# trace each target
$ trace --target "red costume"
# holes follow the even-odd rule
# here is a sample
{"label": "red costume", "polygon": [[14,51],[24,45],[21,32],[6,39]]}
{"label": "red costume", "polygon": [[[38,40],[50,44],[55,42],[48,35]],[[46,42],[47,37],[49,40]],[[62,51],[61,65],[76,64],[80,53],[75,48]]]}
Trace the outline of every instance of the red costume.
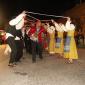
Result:
{"label": "red costume", "polygon": [[[38,42],[41,43],[43,42],[44,38],[43,39],[43,34],[45,31],[44,27],[41,26],[38,32]],[[28,33],[29,37],[30,36],[36,33],[37,30],[36,27],[31,27]]]}
{"label": "red costume", "polygon": [[30,35],[32,49],[32,59],[33,63],[36,62],[36,54],[38,54],[40,59],[43,59],[42,53],[43,49],[44,41],[44,35],[45,31],[44,27],[41,26],[41,22],[39,21],[37,21],[36,24],[36,26],[34,26],[30,27],[30,29],[28,33],[29,37]]}

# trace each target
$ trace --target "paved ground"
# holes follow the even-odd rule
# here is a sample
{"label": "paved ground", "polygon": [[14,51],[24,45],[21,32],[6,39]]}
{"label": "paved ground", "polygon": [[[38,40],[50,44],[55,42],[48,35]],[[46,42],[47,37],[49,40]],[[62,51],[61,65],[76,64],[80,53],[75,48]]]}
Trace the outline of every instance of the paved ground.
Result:
{"label": "paved ground", "polygon": [[3,54],[4,48],[4,46],[1,47],[0,48],[0,85],[85,85],[85,49],[78,49],[79,56],[79,60],[77,62],[76,60],[74,64],[66,64],[65,62],[66,60],[62,58],[60,58],[56,55],[52,56],[50,54],[50,56],[46,53],[43,54],[44,58],[45,59],[41,60],[38,58],[37,57],[37,61],[36,63],[32,63],[31,59],[31,55],[27,54],[24,51],[24,59],[21,60],[23,61],[16,66],[17,67],[11,68],[7,66],[8,64],[9,56],[7,56]]}

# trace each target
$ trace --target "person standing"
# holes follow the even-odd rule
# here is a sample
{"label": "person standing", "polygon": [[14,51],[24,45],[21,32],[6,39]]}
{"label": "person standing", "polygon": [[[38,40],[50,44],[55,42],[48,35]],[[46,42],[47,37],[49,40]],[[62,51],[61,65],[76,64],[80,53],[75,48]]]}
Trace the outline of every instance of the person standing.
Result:
{"label": "person standing", "polygon": [[47,25],[47,31],[49,34],[49,43],[48,50],[49,54],[55,54],[55,27],[54,26],[50,26],[48,22]]}
{"label": "person standing", "polygon": [[56,43],[55,48],[55,53],[58,53],[60,55],[58,56],[63,56],[64,50],[64,42],[63,35],[64,31],[63,28],[65,27],[64,24],[60,23],[58,24],[57,22],[53,21],[52,22],[54,23],[57,33]]}
{"label": "person standing", "polygon": [[74,58],[75,59],[78,59],[78,55],[77,51],[76,44],[74,37],[75,28],[74,24],[72,24],[70,19],[69,17],[66,23],[66,26],[67,34],[64,47],[64,58],[67,58],[69,60],[68,63],[73,63]]}
{"label": "person standing", "polygon": [[45,30],[43,26],[41,25],[41,21],[39,19],[36,23],[36,26],[35,27],[31,27],[28,33],[30,37],[31,41],[32,53],[32,62],[35,63],[36,61],[36,55],[38,54],[40,59],[43,59],[42,53],[43,49],[43,45],[42,47],[43,43],[43,39]]}
{"label": "person standing", "polygon": [[26,31],[26,36],[25,40],[27,37],[26,43],[25,41],[26,45],[25,43],[27,51],[29,54],[32,54],[32,48],[30,36],[29,34],[31,34],[29,32],[31,28],[35,28],[35,24],[36,23],[32,22],[28,29]]}
{"label": "person standing", "polygon": [[19,30],[23,27],[24,23],[24,17],[26,16],[25,12],[23,12],[15,18],[9,21],[9,26],[6,30],[6,37],[7,43],[10,47],[11,49],[10,58],[8,66],[13,66],[11,67],[15,66],[16,60],[16,56],[17,58],[18,52],[17,51],[22,48],[17,49],[17,44],[16,46],[15,38],[17,40],[21,40],[19,39],[21,38],[17,37],[17,30]]}

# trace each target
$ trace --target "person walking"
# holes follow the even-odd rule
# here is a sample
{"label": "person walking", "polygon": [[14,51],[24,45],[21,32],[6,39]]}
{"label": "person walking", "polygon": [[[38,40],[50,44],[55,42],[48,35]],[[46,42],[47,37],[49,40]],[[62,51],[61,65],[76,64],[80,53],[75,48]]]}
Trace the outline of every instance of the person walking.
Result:
{"label": "person walking", "polygon": [[43,49],[43,39],[45,30],[43,26],[42,25],[40,20],[39,19],[36,23],[36,26],[35,27],[31,27],[28,33],[30,37],[31,41],[32,53],[32,62],[35,63],[36,61],[36,55],[38,54],[40,59],[43,59],[42,53]]}

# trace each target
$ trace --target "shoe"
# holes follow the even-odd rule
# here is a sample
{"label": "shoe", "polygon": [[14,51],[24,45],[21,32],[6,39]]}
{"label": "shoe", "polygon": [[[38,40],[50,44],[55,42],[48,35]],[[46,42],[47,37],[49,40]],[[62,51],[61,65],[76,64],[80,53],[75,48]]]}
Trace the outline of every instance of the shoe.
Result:
{"label": "shoe", "polygon": [[71,64],[73,64],[73,59],[69,59],[68,63]]}
{"label": "shoe", "polygon": [[16,66],[12,63],[11,63],[9,64],[8,65],[8,66],[13,67],[14,67]]}
{"label": "shoe", "polygon": [[69,64],[73,64],[73,62],[69,61],[68,62]]}
{"label": "shoe", "polygon": [[67,64],[73,64],[73,62],[67,61],[69,62],[64,62]]}

